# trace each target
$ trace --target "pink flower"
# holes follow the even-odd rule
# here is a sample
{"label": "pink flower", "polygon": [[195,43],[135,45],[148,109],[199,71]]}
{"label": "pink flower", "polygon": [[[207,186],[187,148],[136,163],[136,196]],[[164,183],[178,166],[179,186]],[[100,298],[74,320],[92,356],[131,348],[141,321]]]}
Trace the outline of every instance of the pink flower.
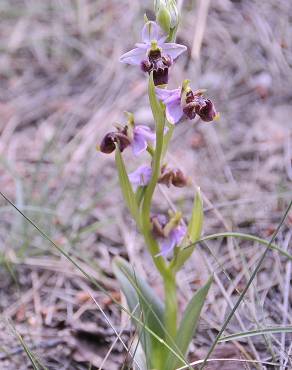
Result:
{"label": "pink flower", "polygon": [[181,88],[176,89],[172,90],[168,90],[159,88],[156,88],[156,96],[165,104],[166,108],[166,117],[169,122],[173,124],[175,124],[179,122],[184,115],[183,108],[182,110],[181,103]]}
{"label": "pink flower", "polygon": [[131,145],[132,149],[134,155],[137,156],[144,152],[147,148],[148,142],[153,143],[151,144],[155,143],[156,136],[155,135],[148,126],[142,125],[138,125],[134,127],[133,132],[133,139],[130,145]]}
{"label": "pink flower", "polygon": [[172,230],[166,238],[162,239],[160,243],[161,247],[161,251],[160,255],[164,256],[165,257],[170,253],[171,253],[176,246],[180,245],[184,238],[186,234],[187,230],[186,226],[180,224]]}
{"label": "pink flower", "polygon": [[156,136],[154,132],[148,127],[144,125],[135,125],[131,127],[126,125],[122,129],[118,128],[116,132],[111,132],[107,133],[100,144],[100,148],[101,152],[108,154],[114,152],[117,143],[121,152],[126,148],[130,146],[134,155],[137,156],[146,151],[149,141],[151,144],[155,144]]}
{"label": "pink flower", "polygon": [[179,122],[183,117],[191,119],[195,118],[197,113],[203,121],[208,122],[213,121],[217,114],[215,107],[211,100],[204,97],[202,89],[194,92],[193,92],[188,85],[188,80],[184,84],[183,88],[180,88],[172,90],[168,90],[160,88],[156,88],[156,94],[158,98],[165,104],[166,108],[166,118],[170,123],[175,124]]}
{"label": "pink flower", "polygon": [[[157,256],[161,256],[165,257],[172,252],[175,247],[180,245],[187,233],[187,229],[180,218],[181,216],[174,222],[163,214],[159,214],[152,217],[151,219],[153,227],[153,233],[157,238],[159,242],[161,248],[161,252]],[[175,219],[178,216],[174,215]]]}
{"label": "pink flower", "polygon": [[152,174],[152,170],[151,167],[144,165],[141,166],[137,168],[138,169],[128,175],[129,179],[133,186],[135,191],[139,186],[147,186],[149,183],[151,179]]}
{"label": "pink flower", "polygon": [[174,60],[187,49],[184,45],[173,43],[165,43],[166,38],[165,36],[161,36],[162,32],[159,26],[154,21],[148,21],[144,26],[142,30],[142,43],[137,43],[135,48],[124,54],[120,58],[120,62],[140,66],[143,71],[149,73],[153,70],[153,77],[155,85],[168,84],[168,68],[172,65]]}

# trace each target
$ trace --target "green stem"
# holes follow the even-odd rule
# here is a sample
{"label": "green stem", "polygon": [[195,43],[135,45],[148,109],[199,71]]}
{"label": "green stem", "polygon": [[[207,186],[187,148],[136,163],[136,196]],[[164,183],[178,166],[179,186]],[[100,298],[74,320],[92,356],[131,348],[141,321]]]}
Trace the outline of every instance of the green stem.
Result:
{"label": "green stem", "polygon": [[153,148],[153,147],[148,144],[147,148],[147,152],[152,156],[150,157],[153,157],[155,152]]}
{"label": "green stem", "polygon": [[[152,227],[150,219],[150,214],[152,199],[154,192],[158,179],[160,172],[160,159],[162,150],[163,138],[163,129],[162,132],[162,140],[158,139],[157,142],[155,153],[153,158],[152,177],[150,182],[146,189],[142,209],[141,219],[142,225],[142,229],[145,240],[147,245],[149,249],[153,260],[157,268],[163,276],[166,269],[166,265],[163,257],[157,255],[160,251],[159,245],[153,237],[152,234]],[[157,138],[161,137],[161,133],[157,131]]]}
{"label": "green stem", "polygon": [[151,254],[154,264],[162,276],[166,273],[167,266],[163,257],[157,255],[160,251],[159,245],[152,235],[152,226],[150,218],[150,214],[153,195],[155,190],[160,173],[160,165],[163,146],[164,126],[165,118],[164,113],[161,109],[160,103],[157,101],[155,93],[152,74],[149,81],[149,98],[151,107],[156,123],[156,147],[153,154],[152,167],[152,175],[151,180],[145,191],[141,213],[141,218],[142,230],[146,244]]}
{"label": "green stem", "polygon": [[218,233],[206,236],[195,242],[185,247],[185,248],[189,248],[195,245],[204,241],[220,238],[227,237],[233,237],[248,240],[254,241],[267,246],[271,249],[273,249],[277,251],[286,257],[290,260],[292,260],[292,255],[287,252],[276,245],[272,243],[270,243],[266,240],[260,238],[253,235],[235,232],[225,232],[221,233]]}
{"label": "green stem", "polygon": [[174,274],[170,271],[164,275],[164,281],[165,303],[165,327],[169,335],[173,339],[175,339],[177,330],[177,315],[178,307],[176,289],[176,279]]}

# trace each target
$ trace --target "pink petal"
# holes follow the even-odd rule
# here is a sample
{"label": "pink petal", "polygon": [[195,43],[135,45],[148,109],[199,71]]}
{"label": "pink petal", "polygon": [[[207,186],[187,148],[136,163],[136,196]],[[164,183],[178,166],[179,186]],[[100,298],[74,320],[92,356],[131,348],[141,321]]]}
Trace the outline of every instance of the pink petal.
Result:
{"label": "pink petal", "polygon": [[135,190],[139,186],[147,186],[150,181],[152,175],[152,171],[151,167],[147,166],[139,166],[137,170],[133,172],[128,175],[129,179],[133,186]]}
{"label": "pink petal", "polygon": [[186,46],[174,43],[165,43],[161,45],[163,52],[163,53],[168,55],[174,59],[175,59],[181,54],[187,50],[187,48]]}
{"label": "pink petal", "polygon": [[165,40],[166,42],[167,36],[162,36],[164,37],[159,38],[158,42],[158,46],[162,46],[160,45],[164,44]]}
{"label": "pink petal", "polygon": [[120,62],[129,64],[134,65],[140,65],[142,61],[146,58],[146,54],[145,49],[139,47],[134,49],[124,54],[120,57]]}
{"label": "pink petal", "polygon": [[169,234],[168,238],[162,240],[160,244],[161,244],[161,251],[159,255],[165,256],[171,252],[172,252],[174,248],[180,244],[185,236],[187,231],[186,227],[184,225],[180,225],[173,229]]}
{"label": "pink petal", "polygon": [[169,233],[171,234],[171,238],[172,236],[175,240],[175,244],[177,245],[181,244],[182,241],[185,236],[187,229],[185,225],[180,225],[171,231],[173,232]]}
{"label": "pink petal", "polygon": [[137,43],[134,45],[138,48],[146,50],[145,51],[145,54],[148,49],[149,49],[149,45],[144,43]]}
{"label": "pink petal", "polygon": [[161,251],[158,255],[158,256],[161,255],[165,257],[171,252],[172,252],[176,244],[174,238],[169,237],[165,239],[160,243],[161,245]]}
{"label": "pink petal", "polygon": [[156,23],[152,21],[148,21],[144,26],[142,30],[142,41],[147,44],[150,45],[152,40],[158,40],[159,32],[160,32],[160,28]]}
{"label": "pink petal", "polygon": [[175,101],[166,105],[166,117],[168,121],[172,124],[174,124],[178,123],[183,116],[183,114],[184,114],[180,104],[180,101]]}
{"label": "pink petal", "polygon": [[137,156],[139,155],[147,149],[147,142],[143,135],[135,134],[134,133],[134,138],[131,145],[132,146],[132,150],[134,155]]}
{"label": "pink petal", "polygon": [[145,139],[146,140],[150,141],[150,142],[154,143],[156,139],[156,135],[155,134],[148,126],[142,125],[136,125],[134,129],[134,133],[137,135],[142,135]]}
{"label": "pink petal", "polygon": [[181,90],[180,88],[172,90],[168,90],[159,88],[156,88],[155,91],[156,91],[156,95],[159,99],[163,101],[164,104],[167,104],[176,101],[180,101]]}
{"label": "pink petal", "polygon": [[156,87],[155,90],[157,97],[161,100],[167,99],[168,98],[174,95],[180,94],[180,89],[174,89],[172,90],[164,89]]}

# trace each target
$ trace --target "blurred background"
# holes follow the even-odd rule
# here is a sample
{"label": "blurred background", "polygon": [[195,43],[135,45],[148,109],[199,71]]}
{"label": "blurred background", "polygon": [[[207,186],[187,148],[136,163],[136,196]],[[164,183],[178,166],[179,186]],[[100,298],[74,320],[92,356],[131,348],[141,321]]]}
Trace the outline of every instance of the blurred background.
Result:
{"label": "blurred background", "polygon": [[[153,20],[153,1],[123,0],[0,0],[0,190],[7,197],[54,241],[69,254],[109,292],[120,300],[119,287],[112,274],[111,259],[115,254],[127,257],[141,275],[146,277],[161,291],[152,263],[124,205],[119,188],[113,156],[98,153],[95,147],[116,122],[125,123],[124,111],[134,111],[137,123],[153,126],[147,99],[147,79],[139,69],[119,63],[119,56],[140,41],[144,12]],[[182,0],[177,3],[183,13],[177,41],[188,46],[188,52],[180,57],[172,70],[169,86],[175,89],[185,77],[190,79],[193,89],[205,88],[221,115],[220,121],[210,124],[187,121],[176,128],[167,161],[186,172],[203,192],[205,211],[204,234],[227,231],[248,232],[268,240],[277,227],[292,196],[291,182],[292,178],[292,3],[288,0]],[[30,369],[29,360],[19,341],[19,334],[40,362],[49,369],[120,369],[124,363],[131,369],[131,359],[117,339],[108,319],[127,343],[131,336],[130,323],[109,298],[92,286],[69,261],[65,258],[1,196],[0,221],[0,369]],[[264,249],[256,243],[219,239],[199,246],[180,276],[181,293],[180,302],[182,309],[193,292],[203,284],[211,271],[215,272],[215,283],[208,299],[191,353],[191,360],[202,358]],[[291,262],[274,251],[270,251],[253,286],[228,329],[229,333],[274,325],[291,324]],[[291,336],[273,336],[266,343],[262,336],[238,343],[219,346],[214,356],[272,359],[288,365]],[[189,218],[195,187],[157,190],[154,207],[165,212],[171,203]],[[291,253],[292,217],[291,212],[277,236],[277,244]],[[136,169],[139,162],[133,162],[129,153],[124,152],[129,171]],[[220,369],[233,369],[232,365],[220,363]],[[219,369],[215,362],[210,369]]]}

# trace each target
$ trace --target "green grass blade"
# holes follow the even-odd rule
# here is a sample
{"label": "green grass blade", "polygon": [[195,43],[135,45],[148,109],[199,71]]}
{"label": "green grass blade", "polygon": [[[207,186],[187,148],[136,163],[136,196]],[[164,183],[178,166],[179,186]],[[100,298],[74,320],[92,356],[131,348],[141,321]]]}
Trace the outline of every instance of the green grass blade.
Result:
{"label": "green grass blade", "polygon": [[249,337],[260,335],[270,334],[287,333],[291,333],[292,331],[292,326],[284,326],[286,327],[281,326],[277,326],[275,327],[271,327],[263,329],[254,330],[245,332],[237,333],[219,338],[219,342],[225,342],[233,340],[238,340]]}
{"label": "green grass blade", "polygon": [[12,330],[15,335],[19,341],[31,364],[34,370],[47,370],[49,369],[40,363],[40,362],[29,348],[25,341],[12,324],[13,323],[9,322],[8,323]]}
{"label": "green grass blade", "polygon": [[282,249],[275,244],[268,241],[264,239],[262,239],[253,235],[243,233],[235,232],[225,232],[221,233],[218,233],[205,236],[193,243],[192,243],[185,247],[186,249],[191,247],[196,244],[206,241],[219,238],[230,237],[238,238],[240,239],[253,241],[268,247],[270,249],[276,250],[277,251],[281,254],[286,257],[290,260],[292,260],[292,255],[290,254],[286,251]]}

